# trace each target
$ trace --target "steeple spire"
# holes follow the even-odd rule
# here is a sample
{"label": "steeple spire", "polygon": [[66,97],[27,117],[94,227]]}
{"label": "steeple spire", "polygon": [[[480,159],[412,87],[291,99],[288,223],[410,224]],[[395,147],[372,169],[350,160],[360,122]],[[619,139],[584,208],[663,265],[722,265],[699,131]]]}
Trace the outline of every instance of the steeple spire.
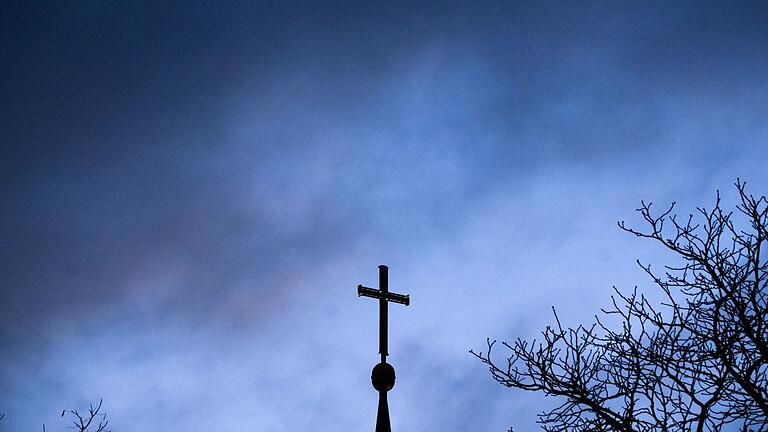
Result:
{"label": "steeple spire", "polygon": [[373,386],[379,393],[379,399],[375,432],[391,432],[390,421],[387,398],[387,392],[393,388],[395,381],[395,372],[393,367],[385,361],[388,354],[388,302],[393,302],[403,304],[407,306],[411,303],[408,295],[390,293],[388,289],[388,267],[384,265],[379,265],[379,290],[358,285],[358,295],[378,299],[379,303],[379,351],[381,358],[380,363],[374,366],[371,377]]}

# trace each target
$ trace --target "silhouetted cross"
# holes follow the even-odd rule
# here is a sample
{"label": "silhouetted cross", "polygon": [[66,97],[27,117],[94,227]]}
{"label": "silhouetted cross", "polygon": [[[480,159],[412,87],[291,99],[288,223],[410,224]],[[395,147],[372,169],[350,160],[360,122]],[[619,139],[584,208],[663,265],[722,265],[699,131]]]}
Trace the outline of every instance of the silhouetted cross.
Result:
{"label": "silhouetted cross", "polygon": [[388,302],[393,302],[403,304],[408,306],[410,302],[409,296],[390,292],[388,290],[388,267],[385,265],[379,265],[379,291],[362,285],[358,285],[358,295],[378,299],[380,308],[379,325],[379,352],[381,355],[381,362],[386,364],[386,357],[388,354]]}
{"label": "silhouetted cross", "polygon": [[382,362],[373,367],[371,378],[373,387],[379,392],[379,399],[375,432],[391,432],[387,398],[387,392],[394,387],[395,379],[395,372],[393,367],[385,362],[388,354],[387,340],[388,324],[388,302],[400,303],[408,306],[410,302],[409,296],[388,292],[388,268],[384,265],[379,265],[379,290],[358,285],[358,295],[379,299],[380,313],[379,350]]}

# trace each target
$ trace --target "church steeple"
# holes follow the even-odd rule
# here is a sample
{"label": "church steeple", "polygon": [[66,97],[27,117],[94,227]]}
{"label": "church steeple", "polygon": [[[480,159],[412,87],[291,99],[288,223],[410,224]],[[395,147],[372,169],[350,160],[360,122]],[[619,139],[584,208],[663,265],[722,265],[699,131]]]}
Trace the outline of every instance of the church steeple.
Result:
{"label": "church steeple", "polygon": [[392,293],[388,292],[388,268],[384,265],[379,265],[379,290],[358,285],[358,295],[378,299],[380,308],[379,324],[379,352],[381,356],[381,362],[373,367],[371,378],[373,387],[379,392],[379,399],[375,432],[391,432],[390,421],[387,398],[387,392],[393,388],[395,381],[395,372],[393,367],[385,361],[388,354],[388,302],[393,302],[403,304],[407,306],[411,303],[408,295]]}

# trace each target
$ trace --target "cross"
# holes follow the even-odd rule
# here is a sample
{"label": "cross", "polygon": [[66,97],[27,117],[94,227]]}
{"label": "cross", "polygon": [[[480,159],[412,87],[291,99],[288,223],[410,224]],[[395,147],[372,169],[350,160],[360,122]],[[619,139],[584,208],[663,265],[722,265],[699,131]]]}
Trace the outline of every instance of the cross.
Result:
{"label": "cross", "polygon": [[388,356],[388,302],[393,302],[403,304],[407,307],[410,303],[409,296],[390,292],[388,290],[388,267],[385,265],[379,265],[379,291],[362,285],[358,285],[358,296],[362,296],[379,299],[379,352],[381,355],[381,362],[386,364],[386,356]]}
{"label": "cross", "polygon": [[394,386],[395,378],[395,372],[393,367],[385,362],[388,355],[388,302],[400,303],[408,306],[410,302],[409,296],[388,292],[388,267],[384,265],[379,265],[379,291],[362,285],[358,285],[358,295],[373,298],[379,300],[379,352],[381,356],[381,362],[374,367],[371,376],[373,386],[379,393],[379,400],[375,432],[391,432],[390,421],[387,398],[387,392]]}

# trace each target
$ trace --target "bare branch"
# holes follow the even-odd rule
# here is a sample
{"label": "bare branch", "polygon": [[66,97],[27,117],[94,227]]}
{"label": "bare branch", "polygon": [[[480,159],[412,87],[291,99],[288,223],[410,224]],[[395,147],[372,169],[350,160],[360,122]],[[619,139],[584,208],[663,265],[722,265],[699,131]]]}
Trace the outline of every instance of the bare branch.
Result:
{"label": "bare branch", "polygon": [[680,261],[660,274],[651,270],[651,265],[638,264],[663,295],[660,304],[653,304],[635,289],[627,295],[616,289],[609,308],[602,310],[604,316],[619,322],[610,325],[598,315],[589,327],[564,328],[555,312],[555,327],[546,327],[539,340],[500,343],[507,351],[506,361],[501,362],[493,356],[496,342],[487,340],[487,352],[470,352],[488,366],[493,378],[504,386],[543,393],[561,399],[560,405],[539,415],[539,423],[544,431],[675,431],[720,432],[725,427],[746,431],[768,431],[768,294],[768,263],[763,252],[768,238],[768,199],[747,194],[744,183],[737,179],[736,186],[740,199],[736,213],[723,210],[719,191],[712,209],[696,208],[696,214],[681,218],[674,214],[675,202],[656,215],[650,203],[642,202],[638,211],[647,228],[638,230],[621,221],[617,224],[621,229],[639,238],[651,239],[676,255]]}

